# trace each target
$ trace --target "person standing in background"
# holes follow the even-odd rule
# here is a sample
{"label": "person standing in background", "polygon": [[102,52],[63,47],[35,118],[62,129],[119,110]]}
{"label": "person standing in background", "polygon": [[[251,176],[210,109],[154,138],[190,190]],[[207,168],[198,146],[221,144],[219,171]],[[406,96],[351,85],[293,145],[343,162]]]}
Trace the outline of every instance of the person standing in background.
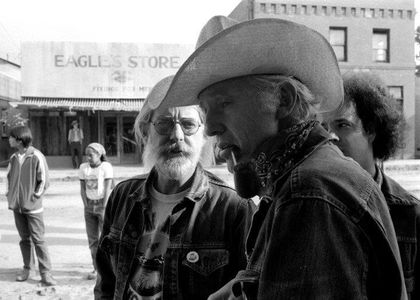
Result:
{"label": "person standing in background", "polygon": [[[83,130],[79,128],[77,119],[71,122],[72,127],[73,128],[69,130],[68,139],[68,140],[70,147],[72,159],[73,168],[76,169],[81,165],[82,161],[82,145],[84,136],[83,134]],[[76,155],[77,157],[77,163],[76,160]]]}
{"label": "person standing in background", "polygon": [[84,215],[89,246],[91,253],[94,269],[91,273],[88,274],[87,279],[91,280],[96,279],[96,263],[95,259],[98,246],[98,241],[102,230],[104,218],[104,213],[107,201],[112,189],[113,173],[112,165],[106,161],[106,153],[104,147],[98,143],[90,143],[86,149],[86,154],[88,162],[81,164],[79,171],[80,184],[81,188],[81,195],[84,205]]}
{"label": "person standing in background", "polygon": [[419,257],[420,243],[420,201],[404,189],[401,185],[385,174],[379,164],[396,154],[397,148],[402,148],[402,129],[404,122],[403,117],[396,108],[395,101],[388,92],[385,84],[373,73],[360,73],[350,72],[343,75],[345,96],[344,102],[340,107],[325,118],[328,129],[337,137],[336,144],[344,154],[352,158],[371,175],[378,184],[385,197],[395,229],[402,262],[406,286],[409,299],[420,299],[420,261]]}
{"label": "person standing in background", "polygon": [[16,227],[21,238],[20,247],[24,263],[24,267],[20,274],[17,275],[16,281],[25,281],[30,277],[30,273],[34,266],[34,262],[33,247],[35,249],[38,260],[42,284],[48,286],[56,285],[56,281],[52,276],[50,272],[51,266],[50,258],[44,238],[45,228],[43,218],[43,210],[42,201],[44,193],[48,186],[48,167],[44,155],[38,150],[32,146],[32,134],[30,129],[24,125],[12,128],[9,138],[10,146],[18,150],[11,156],[7,170],[7,196],[9,209],[13,210]]}

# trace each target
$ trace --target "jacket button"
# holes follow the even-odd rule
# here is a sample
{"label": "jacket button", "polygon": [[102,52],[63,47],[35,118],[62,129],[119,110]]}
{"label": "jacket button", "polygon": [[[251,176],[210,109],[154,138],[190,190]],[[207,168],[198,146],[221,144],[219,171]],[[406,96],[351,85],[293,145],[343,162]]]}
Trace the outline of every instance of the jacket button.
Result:
{"label": "jacket button", "polygon": [[197,252],[195,251],[190,251],[186,256],[187,261],[191,263],[195,263],[199,260],[199,256]]}
{"label": "jacket button", "polygon": [[131,234],[132,239],[133,238],[137,238],[138,237],[138,233],[135,231],[134,230]]}

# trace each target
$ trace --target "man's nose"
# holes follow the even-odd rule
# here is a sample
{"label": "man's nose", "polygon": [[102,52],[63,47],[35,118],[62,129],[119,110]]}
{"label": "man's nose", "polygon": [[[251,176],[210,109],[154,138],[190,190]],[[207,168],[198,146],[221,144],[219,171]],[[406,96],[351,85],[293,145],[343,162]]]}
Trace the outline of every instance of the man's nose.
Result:
{"label": "man's nose", "polygon": [[329,132],[331,137],[333,141],[334,142],[338,142],[340,140],[338,136],[335,132],[330,130]]}
{"label": "man's nose", "polygon": [[171,135],[171,139],[178,140],[183,140],[184,138],[184,133],[182,128],[180,124],[179,123],[175,123],[173,128],[172,131]]}
{"label": "man's nose", "polygon": [[223,124],[217,114],[211,113],[209,110],[206,115],[205,122],[205,131],[207,136],[217,136],[223,134],[224,130],[224,128]]}

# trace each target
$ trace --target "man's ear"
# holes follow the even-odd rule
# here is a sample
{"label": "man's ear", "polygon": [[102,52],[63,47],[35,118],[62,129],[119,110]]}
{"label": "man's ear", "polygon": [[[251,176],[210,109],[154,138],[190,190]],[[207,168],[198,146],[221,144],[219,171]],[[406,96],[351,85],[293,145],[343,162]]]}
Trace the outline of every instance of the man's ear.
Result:
{"label": "man's ear", "polygon": [[149,124],[141,126],[139,126],[141,137],[140,135],[140,139],[144,146],[146,144],[148,139],[150,126],[150,122]]}
{"label": "man's ear", "polygon": [[277,118],[279,119],[283,119],[289,116],[293,111],[295,107],[297,100],[297,92],[295,87],[291,83],[286,81],[282,83],[279,87],[279,89],[277,94],[279,98],[279,102],[277,110]]}
{"label": "man's ear", "polygon": [[367,137],[368,141],[368,142],[372,144],[376,137],[376,133],[375,129],[373,125],[369,124],[366,128],[363,124],[362,127],[364,132]]}
{"label": "man's ear", "polygon": [[368,131],[370,132],[366,132],[368,138],[368,142],[372,144],[373,144],[374,141],[376,137],[376,132],[373,130]]}

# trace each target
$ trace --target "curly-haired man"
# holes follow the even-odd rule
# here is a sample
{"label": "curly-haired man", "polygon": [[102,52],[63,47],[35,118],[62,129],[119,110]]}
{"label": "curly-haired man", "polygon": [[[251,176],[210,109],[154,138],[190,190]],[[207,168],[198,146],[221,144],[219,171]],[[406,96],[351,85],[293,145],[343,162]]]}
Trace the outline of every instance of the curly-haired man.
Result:
{"label": "curly-haired man", "polygon": [[379,185],[386,199],[394,225],[400,250],[407,291],[410,299],[420,299],[420,258],[418,254],[420,247],[420,202],[397,183],[385,174],[377,164],[393,156],[397,150],[401,147],[404,119],[396,108],[394,100],[388,92],[386,87],[378,77],[372,73],[351,73],[344,74],[344,84],[345,98],[343,104],[335,111],[325,119],[331,132],[337,136],[336,143],[343,153],[358,162],[365,170],[369,172]]}

